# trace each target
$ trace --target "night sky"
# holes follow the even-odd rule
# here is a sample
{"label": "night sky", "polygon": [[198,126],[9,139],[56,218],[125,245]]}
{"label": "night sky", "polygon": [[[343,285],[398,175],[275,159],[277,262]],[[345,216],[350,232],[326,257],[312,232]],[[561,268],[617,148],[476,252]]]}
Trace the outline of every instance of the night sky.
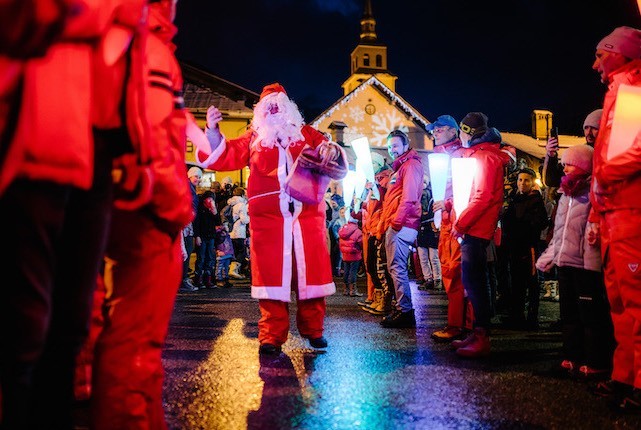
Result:
{"label": "night sky", "polygon": [[[431,122],[440,114],[452,114],[458,121],[469,111],[482,111],[488,114],[492,126],[504,131],[530,132],[532,109],[547,109],[553,111],[555,123],[563,134],[580,134],[584,115],[601,106],[605,87],[591,68],[596,43],[619,25],[641,28],[641,17],[635,0],[371,0],[378,40],[388,46],[388,69],[398,77],[396,91]],[[205,1],[183,0],[178,3],[177,57],[258,93],[266,83],[281,82],[309,122],[343,95],[341,85],[350,73],[350,53],[358,43],[364,0],[227,0]]]}

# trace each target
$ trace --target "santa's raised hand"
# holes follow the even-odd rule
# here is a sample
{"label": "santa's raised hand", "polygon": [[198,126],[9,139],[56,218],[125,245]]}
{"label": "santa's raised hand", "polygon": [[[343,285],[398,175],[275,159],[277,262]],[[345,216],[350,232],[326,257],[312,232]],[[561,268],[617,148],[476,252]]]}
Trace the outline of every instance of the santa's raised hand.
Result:
{"label": "santa's raised hand", "polygon": [[222,141],[223,137],[219,129],[219,123],[222,119],[222,113],[214,106],[210,106],[207,111],[206,120],[207,118],[206,131],[206,135],[210,144],[212,153]]}

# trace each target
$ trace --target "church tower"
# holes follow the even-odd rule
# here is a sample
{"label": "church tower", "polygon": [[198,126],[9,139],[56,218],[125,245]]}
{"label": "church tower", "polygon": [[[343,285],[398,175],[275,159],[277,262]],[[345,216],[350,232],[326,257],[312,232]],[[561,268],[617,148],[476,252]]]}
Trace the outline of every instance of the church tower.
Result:
{"label": "church tower", "polygon": [[341,85],[344,90],[344,95],[348,94],[369,78],[374,75],[391,90],[395,92],[395,81],[398,78],[387,70],[387,47],[378,41],[375,29],[376,23],[372,11],[371,0],[365,0],[364,13],[361,22],[361,28],[360,41],[351,54],[351,76]]}

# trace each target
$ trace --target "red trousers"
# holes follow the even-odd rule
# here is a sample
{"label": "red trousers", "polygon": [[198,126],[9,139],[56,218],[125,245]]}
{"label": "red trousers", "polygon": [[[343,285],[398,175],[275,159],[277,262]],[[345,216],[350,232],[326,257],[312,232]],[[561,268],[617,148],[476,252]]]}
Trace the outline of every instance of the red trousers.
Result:
{"label": "red trousers", "polygon": [[641,389],[641,246],[641,210],[619,210],[603,214],[600,225],[601,239],[601,249],[604,265],[605,284],[610,305],[615,337],[617,344],[614,353],[612,379]]}
{"label": "red trousers", "polygon": [[462,280],[461,257],[461,250],[460,245],[456,239],[450,235],[450,225],[442,224],[441,230],[439,238],[438,251],[441,268],[442,280],[448,299],[448,326],[471,329],[473,319],[471,302],[466,299],[464,286]]}
{"label": "red trousers", "polygon": [[[261,313],[261,317],[258,323],[259,330],[259,334],[258,338],[261,344],[267,343],[280,346],[286,342],[288,336],[289,326],[289,303],[276,300],[260,299],[259,304]],[[323,336],[323,330],[326,307],[325,298],[323,297],[305,300],[299,300],[297,295],[297,307],[296,322],[299,333],[302,337],[312,339]]]}
{"label": "red trousers", "polygon": [[138,212],[115,211],[113,219],[111,241],[108,247],[104,277],[106,290],[104,313],[105,323],[96,343],[93,376],[92,429],[166,429],[162,402],[162,387],[164,374],[161,361],[161,354],[174,304],[175,297],[182,278],[182,262],[180,248],[181,237],[158,230],[152,220]]}

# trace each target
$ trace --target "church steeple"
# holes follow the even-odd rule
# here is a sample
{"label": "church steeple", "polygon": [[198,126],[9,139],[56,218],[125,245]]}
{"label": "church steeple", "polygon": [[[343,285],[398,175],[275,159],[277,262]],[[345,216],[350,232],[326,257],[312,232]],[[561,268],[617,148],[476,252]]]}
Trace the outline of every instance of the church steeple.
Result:
{"label": "church steeple", "polygon": [[375,31],[376,22],[373,16],[371,4],[371,0],[366,0],[365,3],[364,12],[363,16],[361,20],[361,33],[360,38],[361,42],[370,43],[377,41],[377,37]]}
{"label": "church steeple", "polygon": [[345,95],[351,92],[361,84],[372,76],[375,76],[393,91],[395,91],[395,82],[397,78],[387,70],[387,47],[378,41],[375,29],[376,23],[373,14],[371,0],[365,0],[363,17],[360,21],[361,27],[360,40],[358,44],[351,54],[351,75],[342,85]]}

